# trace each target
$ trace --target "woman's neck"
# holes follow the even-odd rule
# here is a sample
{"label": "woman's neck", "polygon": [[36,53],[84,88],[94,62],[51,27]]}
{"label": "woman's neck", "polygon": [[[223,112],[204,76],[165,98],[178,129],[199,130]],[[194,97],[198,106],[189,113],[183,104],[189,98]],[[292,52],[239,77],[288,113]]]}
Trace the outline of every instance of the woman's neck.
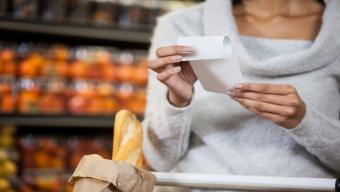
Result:
{"label": "woman's neck", "polygon": [[294,17],[314,15],[323,12],[323,5],[316,0],[243,0],[241,4],[238,5],[234,8],[239,9],[238,12],[241,13],[255,16],[259,18],[271,18],[277,16],[290,16]]}
{"label": "woman's neck", "polygon": [[291,39],[297,39],[312,40],[316,38],[322,23],[322,15],[325,6],[316,0],[244,0],[239,4],[234,6],[233,11],[238,29],[240,34],[244,35],[268,38]]}

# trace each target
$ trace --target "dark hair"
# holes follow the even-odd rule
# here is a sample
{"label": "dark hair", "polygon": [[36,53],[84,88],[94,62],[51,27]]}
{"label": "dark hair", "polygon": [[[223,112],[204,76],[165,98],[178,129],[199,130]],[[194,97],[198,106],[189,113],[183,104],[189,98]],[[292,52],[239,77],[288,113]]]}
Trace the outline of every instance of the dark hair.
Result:
{"label": "dark hair", "polygon": [[[232,4],[234,5],[238,5],[238,4],[242,3],[242,0],[232,0]],[[325,4],[324,0],[318,0],[319,3],[324,4]]]}
{"label": "dark hair", "polygon": [[235,5],[237,5],[241,3],[243,1],[241,0],[232,0],[232,4]]}

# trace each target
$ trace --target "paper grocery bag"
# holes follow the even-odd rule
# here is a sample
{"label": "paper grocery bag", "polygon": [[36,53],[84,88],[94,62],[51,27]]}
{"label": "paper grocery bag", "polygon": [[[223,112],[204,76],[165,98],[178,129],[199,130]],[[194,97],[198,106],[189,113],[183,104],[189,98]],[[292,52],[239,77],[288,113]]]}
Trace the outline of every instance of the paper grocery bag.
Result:
{"label": "paper grocery bag", "polygon": [[154,175],[147,171],[138,169],[130,164],[125,162],[120,162],[109,160],[104,159],[98,155],[88,155],[83,157],[78,165],[71,178],[69,182],[74,183],[74,187],[73,192],[152,192],[156,179]]}

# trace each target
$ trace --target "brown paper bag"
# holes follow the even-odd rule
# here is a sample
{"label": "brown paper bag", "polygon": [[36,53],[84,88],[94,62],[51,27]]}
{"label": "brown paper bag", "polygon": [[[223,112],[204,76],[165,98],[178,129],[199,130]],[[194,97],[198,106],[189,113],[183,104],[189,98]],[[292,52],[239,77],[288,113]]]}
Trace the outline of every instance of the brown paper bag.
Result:
{"label": "brown paper bag", "polygon": [[130,164],[125,162],[120,162],[109,160],[104,159],[98,155],[87,155],[82,158],[75,171],[70,179],[70,182],[75,184],[74,187],[73,192],[152,192],[156,179],[154,175],[147,171],[138,169]]}

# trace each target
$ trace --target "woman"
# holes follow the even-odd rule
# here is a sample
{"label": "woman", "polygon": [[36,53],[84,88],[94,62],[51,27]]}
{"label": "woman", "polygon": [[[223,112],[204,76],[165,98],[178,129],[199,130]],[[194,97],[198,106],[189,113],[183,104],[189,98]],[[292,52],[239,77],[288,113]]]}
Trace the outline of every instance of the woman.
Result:
{"label": "woman", "polygon": [[[145,116],[144,127],[145,131],[144,154],[151,167],[158,171],[224,174],[307,177],[329,177],[340,176],[340,124],[339,120],[340,100],[339,88],[340,76],[340,1],[336,0],[319,1],[313,0],[244,0],[239,2],[226,0],[208,0],[197,6],[168,14],[160,19],[155,32],[150,53],[150,70],[148,93],[148,103]],[[240,65],[243,75],[252,82],[263,82],[261,83],[244,83],[236,86],[229,91],[229,96],[205,91],[199,83],[189,64],[181,61],[182,55],[194,53],[192,47],[175,46],[177,38],[181,36],[209,36],[212,35],[227,35],[231,40],[235,53],[241,61]]]}

